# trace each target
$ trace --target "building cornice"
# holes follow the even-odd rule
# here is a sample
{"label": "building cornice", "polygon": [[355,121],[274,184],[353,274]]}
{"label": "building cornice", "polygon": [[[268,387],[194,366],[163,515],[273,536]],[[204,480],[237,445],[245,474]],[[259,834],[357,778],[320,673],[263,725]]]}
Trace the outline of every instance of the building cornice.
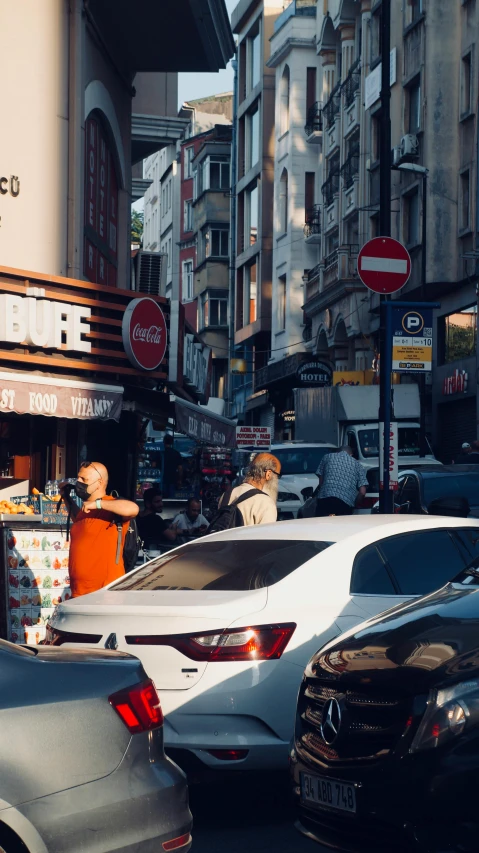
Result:
{"label": "building cornice", "polygon": [[315,50],[316,46],[316,42],[315,37],[310,38],[290,37],[284,41],[282,45],[272,54],[266,65],[271,68],[277,67],[281,62],[290,52],[293,48],[306,49],[311,49]]}

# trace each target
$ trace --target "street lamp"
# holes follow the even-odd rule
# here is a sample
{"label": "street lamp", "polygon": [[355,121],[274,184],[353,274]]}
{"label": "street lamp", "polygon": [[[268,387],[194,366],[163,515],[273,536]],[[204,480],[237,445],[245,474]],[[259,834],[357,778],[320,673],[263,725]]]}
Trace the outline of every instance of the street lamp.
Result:
{"label": "street lamp", "polygon": [[[422,235],[421,240],[422,244],[421,265],[421,283],[420,300],[424,301],[426,297],[426,286],[427,264],[426,250],[427,228],[427,178],[430,171],[425,167],[418,164],[406,162],[398,165],[397,169],[401,171],[419,175],[422,177]],[[419,456],[424,457],[427,451],[426,434],[426,414],[425,410],[426,394],[425,374],[421,373],[419,378],[420,404]]]}

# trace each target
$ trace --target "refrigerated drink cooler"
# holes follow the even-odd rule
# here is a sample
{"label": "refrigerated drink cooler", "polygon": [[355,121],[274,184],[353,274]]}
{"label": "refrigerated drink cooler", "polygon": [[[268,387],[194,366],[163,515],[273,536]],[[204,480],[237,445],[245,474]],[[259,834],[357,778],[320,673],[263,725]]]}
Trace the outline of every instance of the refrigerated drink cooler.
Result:
{"label": "refrigerated drink cooler", "polygon": [[45,511],[27,515],[14,515],[0,514],[0,637],[18,643],[38,644],[45,638],[46,624],[57,604],[71,597],[69,574],[69,542],[67,538],[67,517],[65,512],[56,514],[52,506],[52,512],[48,507]]}

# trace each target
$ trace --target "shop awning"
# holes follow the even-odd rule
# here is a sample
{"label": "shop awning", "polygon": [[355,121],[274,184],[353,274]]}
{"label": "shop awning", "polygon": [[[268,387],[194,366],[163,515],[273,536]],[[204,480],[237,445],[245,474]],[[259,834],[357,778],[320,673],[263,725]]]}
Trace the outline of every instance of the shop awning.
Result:
{"label": "shop awning", "polygon": [[196,440],[214,446],[221,446],[233,448],[236,446],[236,423],[221,416],[212,414],[203,408],[175,397],[176,430],[183,433]]}
{"label": "shop awning", "polygon": [[0,372],[0,414],[9,412],[84,420],[112,420],[119,421],[122,409],[123,387],[49,377],[26,373]]}

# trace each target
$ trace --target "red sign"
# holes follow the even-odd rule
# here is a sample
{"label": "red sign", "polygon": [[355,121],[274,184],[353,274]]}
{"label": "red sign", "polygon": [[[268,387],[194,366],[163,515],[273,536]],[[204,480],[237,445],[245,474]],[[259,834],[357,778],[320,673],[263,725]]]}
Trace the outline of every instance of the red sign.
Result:
{"label": "red sign", "polygon": [[358,257],[358,273],[361,280],[370,290],[380,294],[391,294],[401,289],[408,281],[411,271],[411,258],[406,248],[398,241],[389,237],[377,237],[367,242],[362,248]]}
{"label": "red sign", "polygon": [[167,346],[167,329],[164,315],[160,307],[153,299],[146,297],[132,300],[128,305],[125,311],[122,323],[122,334],[124,347],[130,361],[135,367],[147,370],[155,370],[160,365],[164,358]]}

